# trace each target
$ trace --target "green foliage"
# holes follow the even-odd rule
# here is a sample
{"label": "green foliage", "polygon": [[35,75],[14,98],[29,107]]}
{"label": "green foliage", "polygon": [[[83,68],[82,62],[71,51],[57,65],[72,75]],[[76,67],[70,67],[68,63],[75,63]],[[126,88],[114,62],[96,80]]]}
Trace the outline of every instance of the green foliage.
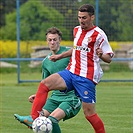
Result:
{"label": "green foliage", "polygon": [[16,40],[16,13],[15,12],[7,15],[6,16],[6,26],[2,27],[0,30],[1,30],[0,34],[0,38],[3,39],[12,38],[10,39]]}
{"label": "green foliage", "polygon": [[133,30],[132,32],[133,28],[132,26],[133,22],[133,18],[132,20],[133,15],[130,14],[133,14],[133,2],[130,0],[127,2],[126,1],[123,5],[123,0],[120,0],[119,4],[118,9],[116,9],[117,14],[118,18],[116,21],[116,23],[115,30],[120,34],[117,34],[118,41],[119,40],[124,40],[122,41],[128,40],[132,40],[133,38]]}
{"label": "green foliage", "polygon": [[109,40],[122,41],[132,41],[133,37],[132,39],[133,32],[132,31],[132,26],[133,20],[132,20],[133,8],[132,1],[130,0],[129,1],[117,0],[112,1],[106,0],[100,0],[99,3],[99,25],[107,34],[109,38]]}
{"label": "green foliage", "polygon": [[[30,0],[24,4],[20,7],[20,36],[21,40],[44,40],[45,36],[45,33],[48,27],[56,26],[62,30],[62,32],[66,33],[66,35],[64,38],[64,40],[68,39],[69,35],[69,34],[68,30],[63,27],[64,18],[63,15],[56,10],[52,8],[44,6],[41,1],[38,1],[36,2],[32,0]],[[7,22],[6,26],[1,28],[1,39],[6,39],[10,38],[10,40],[16,40],[16,12],[12,12],[14,13],[7,14],[6,17],[6,22]],[[60,19],[60,25],[58,25],[59,21]]]}

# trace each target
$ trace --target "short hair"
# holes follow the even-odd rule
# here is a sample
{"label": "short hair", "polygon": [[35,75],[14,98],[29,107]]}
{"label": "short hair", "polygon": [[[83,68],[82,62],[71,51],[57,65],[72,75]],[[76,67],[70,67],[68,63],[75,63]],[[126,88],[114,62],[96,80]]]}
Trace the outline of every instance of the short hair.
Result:
{"label": "short hair", "polygon": [[47,30],[45,35],[47,36],[47,34],[50,34],[48,33],[53,34],[58,34],[61,39],[62,37],[62,33],[59,29],[55,27],[52,27]]}
{"label": "short hair", "polygon": [[93,15],[94,15],[95,11],[94,7],[92,5],[88,4],[83,4],[85,5],[80,6],[78,10],[78,11],[83,12],[88,12],[90,16]]}

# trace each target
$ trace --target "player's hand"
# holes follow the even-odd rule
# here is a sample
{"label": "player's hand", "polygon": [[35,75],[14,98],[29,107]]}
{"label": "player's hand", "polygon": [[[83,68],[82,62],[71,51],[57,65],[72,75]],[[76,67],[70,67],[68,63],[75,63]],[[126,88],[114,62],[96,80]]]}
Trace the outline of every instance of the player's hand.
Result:
{"label": "player's hand", "polygon": [[102,57],[103,53],[102,49],[99,47],[96,48],[96,53],[100,59]]}
{"label": "player's hand", "polygon": [[33,103],[34,100],[36,95],[34,95],[36,94],[32,95],[28,98],[29,102]]}
{"label": "player's hand", "polygon": [[55,62],[60,59],[60,54],[56,55],[52,55],[48,58],[52,61]]}

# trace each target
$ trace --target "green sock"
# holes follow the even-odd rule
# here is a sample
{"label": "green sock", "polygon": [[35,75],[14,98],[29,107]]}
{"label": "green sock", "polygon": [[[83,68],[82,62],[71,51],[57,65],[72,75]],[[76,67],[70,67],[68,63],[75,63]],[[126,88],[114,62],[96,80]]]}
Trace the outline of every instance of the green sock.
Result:
{"label": "green sock", "polygon": [[52,133],[61,133],[60,126],[59,128],[58,120],[55,118],[51,116],[47,117],[52,121],[53,128]]}

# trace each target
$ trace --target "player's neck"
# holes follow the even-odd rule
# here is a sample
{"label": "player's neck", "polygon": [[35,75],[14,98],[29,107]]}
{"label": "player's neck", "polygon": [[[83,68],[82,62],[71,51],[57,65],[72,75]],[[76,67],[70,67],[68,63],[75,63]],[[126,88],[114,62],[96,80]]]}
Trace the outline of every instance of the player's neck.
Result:
{"label": "player's neck", "polygon": [[60,47],[56,48],[58,49],[52,51],[52,55],[54,55],[59,51]]}

